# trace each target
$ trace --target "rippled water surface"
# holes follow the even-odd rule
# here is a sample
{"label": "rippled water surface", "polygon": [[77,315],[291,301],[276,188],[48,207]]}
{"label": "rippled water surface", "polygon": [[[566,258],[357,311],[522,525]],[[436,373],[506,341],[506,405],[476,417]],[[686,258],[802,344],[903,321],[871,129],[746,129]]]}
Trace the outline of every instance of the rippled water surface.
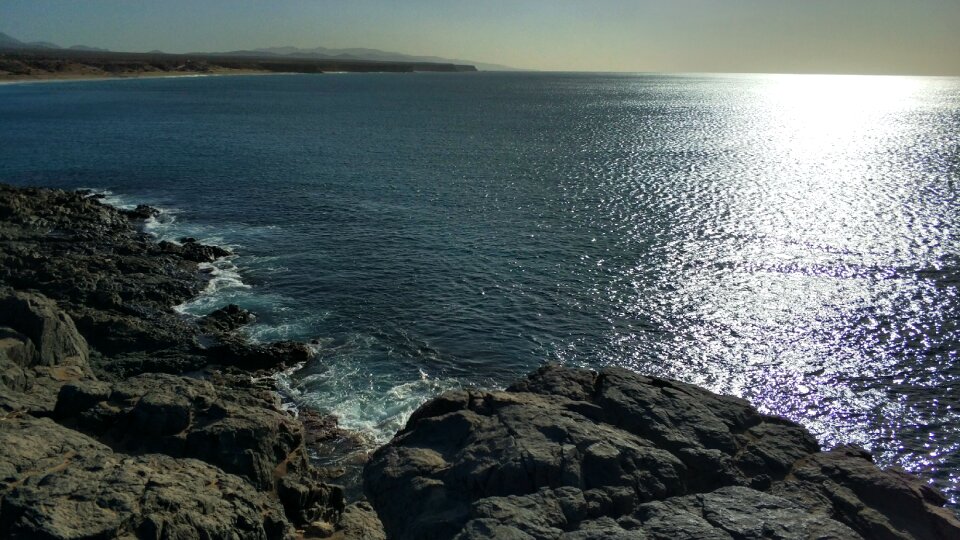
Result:
{"label": "rippled water surface", "polygon": [[244,77],[12,85],[0,87],[0,180],[13,183],[110,189],[118,202],[148,202],[168,209],[153,231],[171,239],[185,234],[235,246],[240,256],[219,265],[211,292],[183,310],[199,314],[233,300],[261,316],[250,332],[256,338],[317,340],[318,358],[283,378],[300,404],[338,413],[345,424],[383,441],[424,398],[460,385],[500,386],[549,360],[588,366],[616,365],[688,381],[748,398],[766,411],[801,421],[828,445],[849,441],[871,448],[884,465],[896,464],[927,475],[956,499],[960,482],[960,298],[960,79],[784,76],[618,76],[541,74],[419,74]]}

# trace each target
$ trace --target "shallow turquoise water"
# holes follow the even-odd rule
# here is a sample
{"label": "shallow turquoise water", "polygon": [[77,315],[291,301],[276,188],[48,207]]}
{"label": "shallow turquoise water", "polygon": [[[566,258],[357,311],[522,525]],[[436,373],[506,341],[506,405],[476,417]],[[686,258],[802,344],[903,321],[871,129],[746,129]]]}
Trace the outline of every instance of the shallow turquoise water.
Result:
{"label": "shallow turquoise water", "polygon": [[501,386],[546,361],[593,366],[613,364],[684,380],[748,398],[765,410],[801,421],[828,444],[853,441],[877,452],[879,461],[923,473],[957,496],[960,479],[960,329],[960,79],[790,76],[658,76],[534,74],[331,75],[133,80],[0,86],[0,182],[111,190],[115,203],[149,202],[168,211],[150,229],[167,239],[188,235],[237,247],[238,257],[220,264],[210,293],[182,309],[195,315],[235,301],[260,315],[250,332],[256,338],[317,340],[317,359],[284,376],[298,404],[338,413],[345,424],[382,441],[428,396],[458,385]]}

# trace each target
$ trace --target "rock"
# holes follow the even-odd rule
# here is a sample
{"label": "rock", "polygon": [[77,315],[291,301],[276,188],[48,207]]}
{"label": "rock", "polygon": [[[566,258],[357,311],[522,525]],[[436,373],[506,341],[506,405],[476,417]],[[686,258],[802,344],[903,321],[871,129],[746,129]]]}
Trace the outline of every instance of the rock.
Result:
{"label": "rock", "polygon": [[291,531],[276,501],[254,489],[241,479],[203,462],[152,454],[129,456],[114,453],[110,448],[90,438],[56,424],[49,419],[15,418],[0,418],[0,446],[5,450],[0,456],[0,537],[9,538],[225,538],[257,539],[282,538]]}
{"label": "rock", "polygon": [[848,446],[808,456],[794,463],[788,479],[773,486],[771,491],[785,497],[800,501],[808,507],[834,512],[839,519],[868,538],[960,538],[960,523],[953,512],[943,507],[946,500],[941,494],[915,477],[896,470],[882,471],[873,464],[869,453],[861,449]]}
{"label": "rock", "polygon": [[319,479],[307,474],[287,475],[277,481],[277,491],[278,497],[285,510],[287,516],[290,521],[299,525],[321,522],[334,523],[338,520],[345,507],[342,488],[328,485]]}
{"label": "rock", "polygon": [[308,361],[314,353],[303,343],[287,341],[265,344],[253,344],[241,339],[231,339],[208,349],[208,354],[212,362],[222,365],[250,371],[265,370],[275,370]]}
{"label": "rock", "polygon": [[33,365],[39,356],[31,340],[26,336],[9,327],[0,327],[0,384],[11,390],[22,391],[26,389],[27,383],[26,369]]}
{"label": "rock", "polygon": [[177,349],[148,352],[140,351],[118,354],[91,360],[94,366],[99,367],[98,372],[114,381],[146,373],[160,373],[177,374],[202,370],[209,363],[209,357],[201,350],[194,351]]}
{"label": "rock", "polygon": [[338,418],[332,415],[319,413],[309,409],[299,411],[298,417],[301,423],[304,427],[305,435],[305,443],[309,446],[314,446],[334,440],[350,436],[351,434],[340,428]]}
{"label": "rock", "polygon": [[240,307],[234,304],[231,304],[214,311],[200,319],[198,323],[199,327],[205,332],[211,334],[225,334],[230,333],[254,321],[255,317],[251,312]]}
{"label": "rock", "polygon": [[161,213],[158,209],[142,204],[136,206],[134,210],[121,210],[122,213],[130,219],[145,220],[154,217],[158,217]]}
{"label": "rock", "polygon": [[364,500],[348,505],[345,509],[337,525],[336,531],[331,537],[336,540],[386,540],[386,534],[380,521],[371,505]]}
{"label": "rock", "polygon": [[0,289],[0,325],[6,324],[10,326],[0,326],[0,410],[13,411],[24,411],[34,414],[48,414],[52,409],[60,386],[71,381],[92,380],[94,376],[88,362],[89,352],[85,340],[78,332],[71,319],[50,300],[40,295],[14,291],[10,289]]}
{"label": "rock", "polygon": [[56,303],[41,295],[15,291],[11,289],[0,289],[0,325],[12,327],[30,339],[36,348],[37,356],[29,365],[36,364],[47,366],[62,365],[77,366],[89,372],[89,354],[86,341],[80,334],[69,315],[60,310]]}
{"label": "rock", "polygon": [[[46,189],[18,188],[0,184],[0,288],[7,294],[28,289],[41,294],[68,316],[90,347],[101,354],[91,366],[99,379],[118,379],[146,372],[180,373],[202,368],[213,357],[216,362],[253,369],[266,369],[286,363],[297,363],[308,355],[302,344],[250,345],[240,336],[232,335],[231,345],[206,351],[201,345],[201,335],[216,329],[232,328],[251,317],[247,312],[231,311],[206,322],[214,327],[203,328],[186,320],[172,308],[198,296],[210,278],[209,269],[201,269],[200,265],[231,254],[228,250],[191,241],[182,243],[156,242],[154,238],[137,230],[127,216],[153,217],[158,211],[144,205],[127,213],[80,193]],[[38,350],[43,349],[29,331],[20,331],[33,339]],[[0,326],[12,326],[1,321]]]}
{"label": "rock", "polygon": [[[69,316],[89,346],[104,354],[105,359],[124,354],[176,350],[187,352],[198,349],[199,329],[183,320],[172,308],[197,295],[210,277],[200,273],[197,263],[180,253],[165,252],[150,236],[137,231],[123,212],[81,194],[57,190],[21,188],[0,185],[0,287],[35,291],[53,302]],[[115,377],[107,361],[96,366],[98,376]]]}
{"label": "rock", "polygon": [[99,193],[89,189],[80,189],[75,192],[86,198],[98,199],[105,199],[107,196],[103,193]]}
{"label": "rock", "polygon": [[729,486],[708,493],[668,499],[664,501],[644,504],[637,509],[629,526],[636,527],[652,538],[672,538],[763,539],[770,538],[802,540],[812,538],[856,539],[863,538],[857,532],[823,514],[810,513],[807,508],[789,500],[741,486]]}
{"label": "rock", "polygon": [[549,366],[502,392],[451,391],[422,406],[392,442],[374,453],[364,471],[364,487],[390,538],[726,538],[960,538],[960,523],[934,492],[912,477],[879,469],[860,454],[823,452],[805,429],[785,419],[761,415],[744,400],[718,395],[685,383],[648,377],[612,367],[599,373]]}
{"label": "rock", "polygon": [[233,255],[230,251],[220,247],[216,246],[200,244],[195,242],[191,242],[181,245],[181,251],[184,257],[188,260],[196,262],[212,262],[217,259]]}
{"label": "rock", "polygon": [[194,241],[185,243],[180,245],[167,241],[161,241],[157,245],[164,253],[175,254],[189,261],[200,263],[207,263],[215,261],[217,259],[231,255],[232,253],[225,249],[215,246],[201,244]]}
{"label": "rock", "polygon": [[[212,359],[256,370],[306,360],[310,349],[297,343],[251,344],[235,332],[252,314],[231,306],[205,319],[206,330],[184,318],[172,308],[199,293],[209,276],[198,264],[229,254],[226,250],[194,242],[160,243],[133,228],[130,221],[158,215],[148,206],[124,213],[83,194],[55,190],[14,188],[0,184],[0,448],[0,538],[287,538],[311,524],[333,532],[345,508],[343,490],[324,481],[331,474],[310,464],[303,425],[280,407],[272,379],[201,371]],[[199,344],[204,332],[217,333],[224,341],[219,349],[205,349]],[[192,378],[175,375],[192,371]]]}
{"label": "rock", "polygon": [[309,524],[304,531],[306,538],[329,538],[333,536],[335,528],[332,524],[322,521],[318,521]]}
{"label": "rock", "polygon": [[273,489],[278,468],[294,461],[296,466],[305,467],[306,459],[302,452],[303,428],[292,416],[281,410],[277,399],[270,389],[258,388],[240,378],[221,379],[222,384],[214,384],[210,381],[165,374],[143,374],[109,385],[90,383],[69,384],[61,388],[55,411],[57,419],[111,444],[117,451],[162,453],[175,457],[196,458],[246,478],[259,489]]}

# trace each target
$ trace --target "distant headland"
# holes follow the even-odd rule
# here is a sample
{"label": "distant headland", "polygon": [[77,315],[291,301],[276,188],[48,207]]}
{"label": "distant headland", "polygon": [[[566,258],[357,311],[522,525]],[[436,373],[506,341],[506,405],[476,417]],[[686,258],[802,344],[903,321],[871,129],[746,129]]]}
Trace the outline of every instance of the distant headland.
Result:
{"label": "distant headland", "polygon": [[445,59],[430,57],[423,62],[419,58],[373,50],[359,49],[354,51],[367,51],[371,54],[333,54],[336,50],[322,49],[332,54],[322,54],[320,49],[307,50],[291,48],[265,49],[211,53],[172,54],[160,51],[140,52],[120,52],[80,45],[64,48],[49,42],[23,42],[0,32],[0,81],[14,81],[191,75],[196,74],[218,75],[272,73],[377,72],[407,73],[416,72],[473,72],[479,70],[474,65],[442,61]]}

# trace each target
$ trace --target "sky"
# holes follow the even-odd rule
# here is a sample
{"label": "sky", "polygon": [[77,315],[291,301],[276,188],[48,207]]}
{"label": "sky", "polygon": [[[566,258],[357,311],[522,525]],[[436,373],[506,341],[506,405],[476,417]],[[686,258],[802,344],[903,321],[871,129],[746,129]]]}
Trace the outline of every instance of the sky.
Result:
{"label": "sky", "polygon": [[369,47],[410,54],[439,56],[551,71],[845,73],[882,74],[960,75],[960,0],[388,0],[0,0],[0,31],[25,41],[44,40],[67,46],[78,44],[130,51],[209,52],[277,46],[318,47]]}

